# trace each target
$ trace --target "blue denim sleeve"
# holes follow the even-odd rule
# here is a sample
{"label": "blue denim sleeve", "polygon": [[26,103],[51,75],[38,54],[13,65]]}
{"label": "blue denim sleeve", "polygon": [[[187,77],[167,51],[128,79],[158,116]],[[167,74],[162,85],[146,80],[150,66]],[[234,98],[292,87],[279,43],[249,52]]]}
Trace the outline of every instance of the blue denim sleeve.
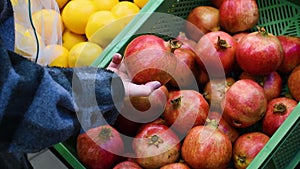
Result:
{"label": "blue denim sleeve", "polygon": [[[12,7],[9,0],[0,0],[0,92],[0,155],[3,153],[9,153],[20,154],[39,151],[67,139],[74,134],[78,133],[82,128],[87,129],[105,123],[113,124],[118,115],[117,107],[122,104],[124,93],[123,82],[112,72],[104,69],[88,67],[84,68],[57,68],[43,67],[36,64],[13,52],[14,50],[14,24]],[[115,85],[112,85],[113,81]]]}
{"label": "blue denim sleeve", "polygon": [[[90,67],[73,69],[69,68],[67,69],[42,67],[8,50],[1,48],[0,51],[0,114],[0,152],[35,152],[63,141],[79,131],[84,124],[85,128],[106,123],[113,124],[118,115],[117,104],[122,101],[124,90],[122,82],[113,72],[103,69]],[[111,86],[112,81],[117,81],[115,87]],[[112,95],[112,93],[117,93],[117,97]]]}

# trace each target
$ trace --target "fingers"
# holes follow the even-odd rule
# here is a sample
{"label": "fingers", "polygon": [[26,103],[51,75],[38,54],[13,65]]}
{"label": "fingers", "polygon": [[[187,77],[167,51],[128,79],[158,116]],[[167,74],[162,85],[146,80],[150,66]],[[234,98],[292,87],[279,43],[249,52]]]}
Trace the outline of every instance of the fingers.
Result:
{"label": "fingers", "polygon": [[152,91],[160,87],[161,85],[162,84],[158,81],[153,81],[146,83],[145,86],[149,86],[150,87]]}
{"label": "fingers", "polygon": [[117,53],[115,54],[114,54],[110,63],[107,68],[108,69],[113,71],[114,69],[118,69],[120,66],[121,61],[122,63],[122,58],[121,54]]}
{"label": "fingers", "polygon": [[121,63],[122,59],[122,58],[121,54],[117,53],[116,53],[113,55],[112,62],[118,65]]}
{"label": "fingers", "polygon": [[149,82],[143,85],[139,85],[129,82],[128,81],[126,88],[125,86],[125,90],[127,90],[127,96],[132,96],[130,97],[137,96],[149,96],[154,90],[158,89],[161,85],[161,83],[157,81],[151,81],[153,82]]}

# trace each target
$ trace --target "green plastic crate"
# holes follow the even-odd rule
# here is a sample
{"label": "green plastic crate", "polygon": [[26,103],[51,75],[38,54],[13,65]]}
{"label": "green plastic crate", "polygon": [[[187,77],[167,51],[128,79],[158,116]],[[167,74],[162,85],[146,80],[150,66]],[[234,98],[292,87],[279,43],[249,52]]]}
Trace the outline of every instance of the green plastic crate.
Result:
{"label": "green plastic crate", "polygon": [[[134,34],[150,33],[165,34],[172,37],[176,37],[178,35],[178,31],[183,30],[183,26],[184,20],[193,8],[200,5],[211,5],[211,0],[151,0],[132,21],[127,26],[107,47],[94,63],[91,65],[96,66],[105,67],[111,61],[111,57],[114,53],[122,51],[123,47],[127,44]],[[283,35],[300,36],[300,0],[256,0],[259,7],[260,17],[258,25],[266,28],[267,31],[275,35]],[[157,20],[157,16],[163,13],[167,14]],[[170,18],[168,14],[175,16]],[[159,14],[153,14],[154,12]],[[255,30],[256,28],[251,29]]]}
{"label": "green plastic crate", "polygon": [[[187,16],[190,10],[199,5],[211,5],[210,0],[150,0],[147,4],[141,11],[126,27],[105,49],[95,62],[91,65],[101,67],[106,67],[110,61],[113,54],[118,52],[122,53],[126,45],[134,35],[140,34],[151,33],[166,35],[172,37],[177,37],[179,30],[183,30],[183,21]],[[298,105],[278,130],[274,134],[266,145],[256,157],[253,162],[249,165],[248,169],[255,169],[259,168],[270,169],[294,169],[300,161],[300,102]],[[285,35],[300,36],[300,0],[257,0],[258,6],[259,6],[260,18],[258,25],[265,27],[267,31],[275,35]],[[55,144],[54,148],[70,166],[76,169],[85,169],[78,159],[76,154],[74,138],[67,141],[56,145]],[[167,14],[158,19],[156,18],[155,13]],[[172,18],[168,18],[169,14],[176,16]],[[251,30],[254,31],[255,27]]]}

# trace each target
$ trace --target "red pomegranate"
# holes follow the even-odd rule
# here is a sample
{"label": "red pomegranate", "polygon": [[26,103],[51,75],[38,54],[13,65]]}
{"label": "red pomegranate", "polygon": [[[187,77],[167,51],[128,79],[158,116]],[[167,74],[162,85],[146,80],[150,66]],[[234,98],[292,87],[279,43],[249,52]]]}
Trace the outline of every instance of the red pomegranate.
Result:
{"label": "red pomegranate", "polygon": [[173,163],[179,160],[180,154],[180,149],[181,145],[180,140],[176,134],[168,127],[164,125],[158,124],[149,124],[143,128],[136,136],[133,140],[132,144],[133,150],[137,157],[136,162],[144,168],[158,168],[163,166],[167,164]]}
{"label": "red pomegranate", "polygon": [[288,77],[288,87],[291,94],[295,100],[299,102],[300,100],[300,86],[299,88],[300,80],[300,65],[298,65],[290,74]]}
{"label": "red pomegranate", "polygon": [[200,125],[192,128],[185,138],[183,142],[181,150],[181,154],[183,159],[187,164],[193,168],[197,168],[214,169],[218,168],[219,169],[225,168],[229,163],[231,159],[232,153],[232,146],[231,142],[226,135],[217,129],[217,128],[210,125],[204,126]]}
{"label": "red pomegranate", "polygon": [[173,163],[162,166],[160,169],[190,169],[190,168],[187,164],[180,162],[175,162],[177,163]]}
{"label": "red pomegranate", "polygon": [[114,167],[113,169],[141,169],[143,168],[139,166],[136,162],[130,161],[123,161],[119,163],[115,166]]}
{"label": "red pomegranate", "polygon": [[120,155],[124,153],[124,146],[123,141],[118,131],[112,127],[108,125],[102,125],[88,130],[84,133],[80,134],[77,138],[77,142],[76,148],[78,156],[80,160],[83,164],[91,169],[104,169],[111,168],[119,162],[121,158]]}
{"label": "red pomegranate", "polygon": [[263,119],[263,123],[262,128],[263,126],[263,132],[267,134],[267,135],[271,137],[280,126],[290,114],[294,109],[297,105],[297,102],[293,99],[288,98],[284,97],[278,97],[269,101],[266,113],[264,118]]}
{"label": "red pomegranate", "polygon": [[282,89],[282,79],[279,73],[275,72],[272,72],[268,75],[262,76],[258,76],[252,75],[246,72],[242,72],[240,75],[240,79],[250,79],[255,81],[260,85],[262,86],[266,95],[268,101],[272,99],[280,96]]}
{"label": "red pomegranate", "polygon": [[192,127],[198,125],[202,125],[204,124],[208,114],[209,110],[209,106],[207,102],[204,98],[199,92],[192,90],[175,90],[169,92],[169,98],[166,105],[165,110],[162,116],[169,126],[170,126],[181,135],[185,135]]}
{"label": "red pomegranate", "polygon": [[260,120],[264,115],[266,111],[267,107],[267,99],[264,92],[263,88],[254,81],[249,79],[242,79],[235,82],[228,90],[225,95],[225,99],[221,102],[224,109],[223,115],[225,120],[231,125],[238,128],[245,128],[250,126],[254,124]]}
{"label": "red pomegranate", "polygon": [[174,87],[178,87],[182,89],[194,88],[198,87],[195,75],[197,75],[196,58],[197,57],[196,53],[192,50],[190,46],[184,46],[183,47],[184,43],[177,40],[173,40],[169,43],[171,43],[174,45],[178,45],[178,42],[180,46],[182,46],[174,50],[174,54],[177,59],[177,64],[176,69],[172,75],[172,79],[168,82]]}
{"label": "red pomegranate", "polygon": [[155,35],[150,35],[141,35],[133,39],[126,47],[124,53],[124,62],[127,69],[128,75],[134,83],[141,84],[156,80],[162,83],[162,84],[166,84],[171,78],[171,74],[176,70],[177,60],[171,52],[171,46],[163,39]]}
{"label": "red pomegranate", "polygon": [[277,37],[281,43],[284,53],[284,57],[283,61],[278,70],[283,73],[290,73],[299,63],[300,65],[300,56],[299,58],[300,52],[300,37],[295,37],[291,36],[281,35],[282,36],[277,36]]}
{"label": "red pomegranate", "polygon": [[246,169],[248,166],[256,156],[266,144],[269,140],[270,139],[266,134],[259,132],[249,132],[251,133],[246,133],[240,136],[236,141],[233,146],[233,155],[232,157],[234,164],[237,169]]}
{"label": "red pomegranate", "polygon": [[282,47],[277,37],[269,33],[267,33],[265,29],[261,28],[260,27],[259,31],[253,32],[245,36],[241,40],[237,45],[236,56],[237,62],[241,68],[241,69],[250,74],[255,75],[267,75],[277,70],[283,61],[284,55]]}
{"label": "red pomegranate", "polygon": [[185,25],[185,31],[188,37],[193,40],[197,42],[201,37],[203,35],[209,32],[216,31],[220,30],[219,21],[220,20],[219,16],[219,11],[217,8],[210,6],[198,6],[193,9],[190,12],[187,17],[187,21]]}
{"label": "red pomegranate", "polygon": [[213,31],[215,32],[210,32],[201,37],[201,38],[198,42],[195,48],[196,53],[199,57],[196,58],[197,63],[201,66],[203,70],[206,70],[209,74],[210,76],[215,77],[220,77],[218,76],[224,77],[224,70],[226,75],[228,73],[232,70],[235,59],[235,55],[237,44],[236,40],[230,35],[227,33],[223,31]]}
{"label": "red pomegranate", "polygon": [[256,0],[224,0],[220,6],[219,8],[220,16],[220,24],[223,29],[230,33],[235,33],[245,31],[250,29],[255,26],[258,22],[259,16],[258,6],[257,5]]}
{"label": "red pomegranate", "polygon": [[232,143],[234,143],[237,138],[238,138],[240,134],[238,130],[227,123],[222,116],[222,113],[217,112],[213,111],[214,112],[209,112],[208,117],[207,119],[211,121],[211,120],[215,120],[218,124],[218,129],[222,132],[229,138]]}

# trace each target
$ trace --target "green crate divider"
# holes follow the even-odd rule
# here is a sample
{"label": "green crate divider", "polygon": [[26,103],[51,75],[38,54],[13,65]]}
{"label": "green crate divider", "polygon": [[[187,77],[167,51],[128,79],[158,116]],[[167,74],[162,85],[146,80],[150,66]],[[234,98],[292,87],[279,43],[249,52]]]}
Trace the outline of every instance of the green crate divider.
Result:
{"label": "green crate divider", "polygon": [[255,169],[259,168],[270,169],[291,169],[295,168],[300,161],[300,102],[298,105],[290,115],[280,127],[273,135],[265,146],[250,164],[247,169]]}
{"label": "green crate divider", "polygon": [[[122,52],[126,44],[133,35],[141,33],[156,33],[165,34],[175,38],[179,30],[183,30],[183,22],[190,10],[199,5],[211,5],[211,0],[150,0],[150,2],[126,27],[110,44],[93,64],[93,66],[105,67],[110,61],[113,54],[118,52]],[[260,18],[258,25],[266,28],[267,31],[275,35],[283,35],[300,36],[300,5],[296,5],[300,2],[297,0],[292,0],[288,1],[284,0],[256,0],[259,8]],[[156,15],[152,13],[161,13],[170,14],[176,16],[170,19],[170,17],[160,18],[158,21]],[[256,31],[256,27],[250,30],[252,31]]]}
{"label": "green crate divider", "polygon": [[[122,53],[126,45],[133,36],[138,34],[153,33],[157,33],[171,37],[175,37],[178,33],[177,31],[183,29],[182,19],[186,18],[190,10],[199,5],[211,5],[211,0],[150,0],[147,4],[133,20],[127,25],[123,31],[118,34],[108,46],[104,50],[91,66],[106,67],[115,53]],[[291,169],[300,163],[300,111],[300,102],[295,109],[278,130],[276,131],[267,144],[248,167],[248,169],[255,169],[259,168],[270,169]],[[275,35],[283,35],[300,36],[300,0],[256,0],[259,7],[260,17],[258,25],[266,28],[267,31]],[[85,169],[85,168],[74,154],[74,149],[67,145],[60,142],[53,147],[69,162],[71,166],[77,169]],[[171,14],[177,16],[170,20],[166,17],[159,20],[152,16],[156,13],[160,13]],[[255,31],[256,27],[250,30]]]}
{"label": "green crate divider", "polygon": [[86,169],[85,167],[78,159],[74,154],[74,153],[71,148],[70,148],[66,145],[63,144],[63,143],[59,143],[53,146],[53,147],[67,162],[75,169]]}

